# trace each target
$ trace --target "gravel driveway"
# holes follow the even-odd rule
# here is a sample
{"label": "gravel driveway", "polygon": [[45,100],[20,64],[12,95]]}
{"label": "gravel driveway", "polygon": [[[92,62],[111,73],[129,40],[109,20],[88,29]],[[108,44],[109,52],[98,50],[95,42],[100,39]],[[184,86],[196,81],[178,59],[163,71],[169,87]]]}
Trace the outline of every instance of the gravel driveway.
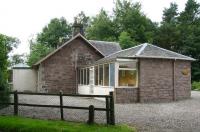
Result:
{"label": "gravel driveway", "polygon": [[[200,92],[193,91],[191,99],[179,101],[168,103],[154,103],[142,104],[138,103],[134,104],[115,104],[116,120],[117,123],[125,123],[137,127],[139,131],[144,132],[200,132]],[[23,116],[35,118],[50,119],[60,119],[60,114],[58,108],[49,108],[19,107],[19,114]],[[64,105],[81,106],[88,106],[92,104],[96,107],[105,107],[105,102],[93,99],[88,98],[84,98],[64,97]],[[24,95],[19,97],[20,102],[28,103],[47,104],[59,104],[59,98],[51,96],[26,96]],[[88,118],[88,111],[84,110],[78,110],[64,109],[64,119],[72,121],[82,121],[86,122]],[[95,118],[95,122],[106,123],[106,116],[105,112],[96,112]],[[12,114],[13,110],[13,106],[0,111],[0,114]]]}
{"label": "gravel driveway", "polygon": [[179,101],[168,103],[162,103],[140,104],[116,105],[116,116],[117,122],[120,122],[127,123],[130,125],[135,126],[137,127],[139,131],[146,132],[200,132],[200,92],[192,91],[192,95],[191,99],[190,99]]}

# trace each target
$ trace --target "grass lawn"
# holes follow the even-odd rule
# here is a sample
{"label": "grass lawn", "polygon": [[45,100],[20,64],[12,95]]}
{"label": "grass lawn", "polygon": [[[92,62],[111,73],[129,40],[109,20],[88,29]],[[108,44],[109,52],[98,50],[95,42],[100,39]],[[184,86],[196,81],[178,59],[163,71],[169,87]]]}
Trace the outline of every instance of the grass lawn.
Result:
{"label": "grass lawn", "polygon": [[135,129],[126,125],[118,125],[114,126],[106,125],[99,125],[97,124],[89,125],[82,123],[78,123],[62,121],[55,121],[43,120],[26,118],[10,116],[0,116],[0,132],[135,132]]}

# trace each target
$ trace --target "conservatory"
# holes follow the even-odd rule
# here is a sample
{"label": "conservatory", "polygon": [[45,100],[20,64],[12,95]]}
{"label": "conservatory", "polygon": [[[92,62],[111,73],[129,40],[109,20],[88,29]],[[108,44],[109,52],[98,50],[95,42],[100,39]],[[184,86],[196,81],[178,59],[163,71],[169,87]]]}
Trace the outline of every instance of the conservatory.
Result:
{"label": "conservatory", "polygon": [[98,94],[105,95],[109,94],[110,91],[114,91],[114,88],[137,88],[138,86],[138,79],[137,64],[137,60],[135,59],[118,59],[115,61],[97,64],[91,66],[85,67],[80,68],[78,74],[79,82],[78,89],[78,93],[81,94]]}
{"label": "conservatory", "polygon": [[110,91],[114,91],[115,95],[115,102],[118,103],[148,102],[165,102],[188,98],[191,96],[191,61],[194,61],[195,59],[158,47],[157,46],[145,43],[131,48],[119,51],[97,61],[93,64],[89,66],[79,68],[78,77],[79,78],[78,91],[79,94],[96,94],[107,95]]}

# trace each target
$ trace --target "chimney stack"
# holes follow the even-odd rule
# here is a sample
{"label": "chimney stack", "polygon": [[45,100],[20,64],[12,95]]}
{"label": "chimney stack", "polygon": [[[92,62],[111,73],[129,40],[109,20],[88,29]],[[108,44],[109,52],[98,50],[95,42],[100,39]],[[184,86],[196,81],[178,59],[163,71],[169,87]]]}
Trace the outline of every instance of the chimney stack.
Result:
{"label": "chimney stack", "polygon": [[78,18],[76,16],[75,19],[74,23],[72,27],[73,29],[73,34],[72,32],[73,37],[79,33],[83,35],[84,37],[83,24],[79,21],[81,20],[76,19]]}

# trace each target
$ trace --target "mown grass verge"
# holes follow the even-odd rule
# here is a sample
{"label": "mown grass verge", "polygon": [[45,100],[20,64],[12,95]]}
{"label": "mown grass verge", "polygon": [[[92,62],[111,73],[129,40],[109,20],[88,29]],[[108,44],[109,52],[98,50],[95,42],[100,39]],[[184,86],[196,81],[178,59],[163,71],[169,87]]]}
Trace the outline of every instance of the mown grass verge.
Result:
{"label": "mown grass verge", "polygon": [[135,132],[135,129],[126,125],[118,125],[114,126],[106,125],[101,125],[97,124],[89,125],[84,123],[80,123],[61,121],[55,121],[43,120],[26,118],[11,116],[0,116],[0,132]]}

